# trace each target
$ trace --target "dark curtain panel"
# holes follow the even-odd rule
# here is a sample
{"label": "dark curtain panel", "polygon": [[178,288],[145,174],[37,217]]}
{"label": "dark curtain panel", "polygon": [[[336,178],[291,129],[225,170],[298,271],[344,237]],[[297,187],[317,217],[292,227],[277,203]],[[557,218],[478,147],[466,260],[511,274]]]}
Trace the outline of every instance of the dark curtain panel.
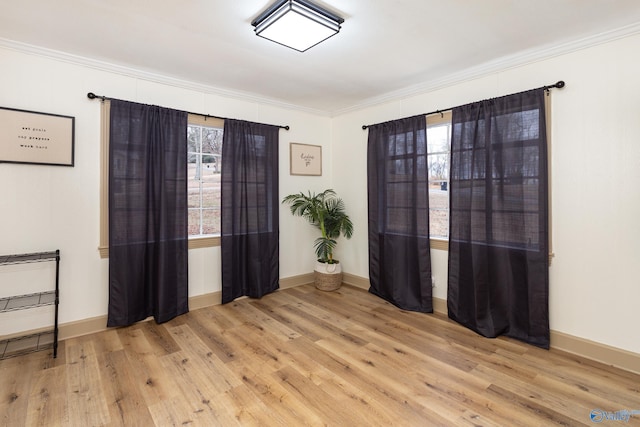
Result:
{"label": "dark curtain panel", "polygon": [[540,89],[453,108],[450,192],[450,230],[449,253],[448,306],[449,317],[484,336],[495,337],[503,334],[545,348],[549,347],[548,292],[548,220],[547,149],[544,101],[544,90]]}
{"label": "dark curtain panel", "polygon": [[368,199],[370,292],[405,310],[424,312],[433,312],[429,228],[428,177],[426,127],[426,121],[423,115],[375,125],[369,127],[368,146]]}
{"label": "dark curtain panel", "polygon": [[188,288],[187,183],[186,179],[187,113],[158,107],[116,100],[112,100],[110,114],[109,165],[109,292],[108,326],[126,326],[151,316],[160,324],[188,311]]}
{"label": "dark curtain panel", "polygon": [[241,296],[258,298],[277,289],[279,285],[279,211],[278,188],[278,157],[279,127],[227,119],[224,125],[222,153],[222,222],[221,226],[222,274],[222,303],[227,303]]}

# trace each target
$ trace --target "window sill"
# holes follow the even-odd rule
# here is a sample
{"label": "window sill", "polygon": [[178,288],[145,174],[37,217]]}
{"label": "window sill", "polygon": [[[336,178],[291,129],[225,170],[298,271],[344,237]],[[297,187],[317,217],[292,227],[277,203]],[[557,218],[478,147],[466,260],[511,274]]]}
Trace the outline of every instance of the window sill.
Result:
{"label": "window sill", "polygon": [[190,249],[196,249],[203,248],[220,246],[221,239],[219,235],[215,236],[199,237],[189,238],[189,242],[188,247]]}
{"label": "window sill", "polygon": [[439,238],[430,238],[430,245],[431,249],[441,250],[446,251],[449,249],[448,240],[443,239]]}

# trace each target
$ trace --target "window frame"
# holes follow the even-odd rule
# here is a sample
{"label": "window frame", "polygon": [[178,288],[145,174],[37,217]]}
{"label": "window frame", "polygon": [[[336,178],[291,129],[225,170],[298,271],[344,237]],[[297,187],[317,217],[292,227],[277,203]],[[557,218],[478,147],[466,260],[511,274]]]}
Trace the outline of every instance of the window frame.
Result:
{"label": "window frame", "polygon": [[[224,119],[213,118],[194,114],[189,114],[188,119],[188,125],[192,125],[196,126],[214,128],[224,129]],[[220,242],[220,233],[213,235],[188,235],[189,243],[189,248],[216,246],[219,246]],[[222,207],[220,207],[220,212],[222,212]],[[200,244],[205,244],[205,246],[200,246]]]}
{"label": "window frame", "polygon": [[[452,110],[448,110],[428,115],[426,117],[427,133],[429,127],[438,126],[438,125],[447,124],[451,125],[452,119]],[[430,235],[430,247],[433,249],[448,251],[449,245],[448,235],[446,238],[440,237],[434,237]],[[448,169],[450,175],[450,163],[451,159],[450,155],[451,151],[451,135],[449,135],[448,160]],[[427,160],[430,155],[437,154],[428,152],[427,155]],[[447,183],[449,183],[449,176],[447,176]],[[449,200],[449,193],[447,193],[447,200]],[[447,224],[447,229],[449,232],[449,224]],[[449,204],[447,207],[447,213],[449,210]],[[447,184],[448,192],[449,190],[449,184]],[[428,139],[427,141],[427,147],[428,145]]]}
{"label": "window frame", "polygon": [[[109,100],[101,100],[100,129],[100,231],[98,251],[101,258],[109,258],[109,220],[108,216],[109,196],[109,148],[110,104]],[[210,235],[206,236],[189,236],[188,241],[188,249],[194,249],[220,246],[221,239],[219,235]],[[203,126],[224,128],[224,120],[195,114],[188,114],[188,124],[193,124]]]}

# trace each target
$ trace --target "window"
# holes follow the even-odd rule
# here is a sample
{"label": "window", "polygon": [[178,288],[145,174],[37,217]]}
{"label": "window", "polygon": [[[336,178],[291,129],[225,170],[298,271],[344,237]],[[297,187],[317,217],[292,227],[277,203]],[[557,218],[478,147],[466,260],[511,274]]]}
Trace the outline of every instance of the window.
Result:
{"label": "window", "polygon": [[[220,168],[223,120],[190,114],[187,132],[188,140],[188,166],[189,174],[188,191],[189,237],[189,249],[217,246],[220,244],[220,182],[219,178]],[[109,183],[109,139],[110,101],[102,101],[101,118],[101,191],[100,224],[100,244],[98,249],[101,258],[109,258],[109,228],[108,223]],[[192,145],[190,132],[194,133],[194,141]],[[197,167],[199,169],[198,181],[196,183]],[[216,146],[218,139],[218,133],[220,143]],[[198,128],[202,130],[201,134]]]}
{"label": "window", "polygon": [[220,198],[221,188],[221,161],[223,129],[209,123],[205,125],[190,120],[187,131],[188,146],[187,150],[188,190],[188,233],[189,237],[219,235],[221,222]]}
{"label": "window", "polygon": [[[452,113],[449,111],[442,114],[431,115],[427,117],[427,142],[428,146],[430,229],[431,247],[437,249],[448,250],[449,224],[449,194],[450,156],[452,125]],[[523,112],[523,119],[531,119],[532,112]],[[531,138],[536,137],[536,129],[528,129]],[[545,97],[547,115],[550,109],[548,102],[548,97]],[[551,225],[549,224],[549,241],[551,245]],[[549,263],[553,255],[550,246]],[[549,212],[551,211],[550,198],[549,199]],[[551,171],[550,162],[547,169]],[[534,174],[531,170],[526,174]]]}
{"label": "window", "polygon": [[427,117],[428,170],[430,233],[431,239],[438,239],[447,240],[449,233],[449,170],[451,139],[451,111],[441,115],[434,115]]}

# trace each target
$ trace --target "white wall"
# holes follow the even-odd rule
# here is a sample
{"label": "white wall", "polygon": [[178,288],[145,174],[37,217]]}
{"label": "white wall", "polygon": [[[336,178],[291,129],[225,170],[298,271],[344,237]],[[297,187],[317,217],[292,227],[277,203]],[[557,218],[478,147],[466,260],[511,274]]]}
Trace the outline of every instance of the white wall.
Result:
{"label": "white wall", "polygon": [[[366,224],[366,133],[360,126],[441,109],[550,84],[562,79],[568,84],[563,90],[552,90],[552,213],[554,258],[550,271],[550,329],[637,353],[640,349],[637,327],[640,296],[640,61],[640,36],[636,35],[434,91],[343,114],[333,120],[334,146],[334,179],[336,190],[344,196],[359,229],[353,240],[341,243],[342,258],[347,272],[368,278],[366,231],[361,224]],[[446,300],[447,252],[433,250],[433,270],[437,280],[434,296]]]}
{"label": "white wall", "polygon": [[[319,190],[330,187],[331,165],[325,159],[323,175],[319,177],[289,176],[289,142],[321,145],[327,160],[331,158],[331,133],[330,118],[275,106],[271,103],[250,101],[187,89],[106,71],[43,56],[0,47],[0,106],[4,107],[75,116],[75,168],[34,165],[0,164],[0,255],[61,249],[61,284],[60,323],[65,323],[106,315],[108,300],[108,260],[100,258],[98,251],[99,239],[100,145],[100,102],[86,97],[88,91],[111,97],[220,116],[290,126],[292,130],[280,132],[280,195],[284,195],[308,189]],[[303,274],[313,270],[313,230],[305,223],[292,217],[286,207],[281,206],[281,274],[283,278]],[[193,297],[221,290],[220,248],[207,248],[189,251],[189,294]],[[36,290],[44,279],[45,286],[53,283],[51,268],[41,264],[0,267],[0,297]],[[0,314],[0,335],[47,325],[51,318],[44,308],[36,312],[16,312]]]}

